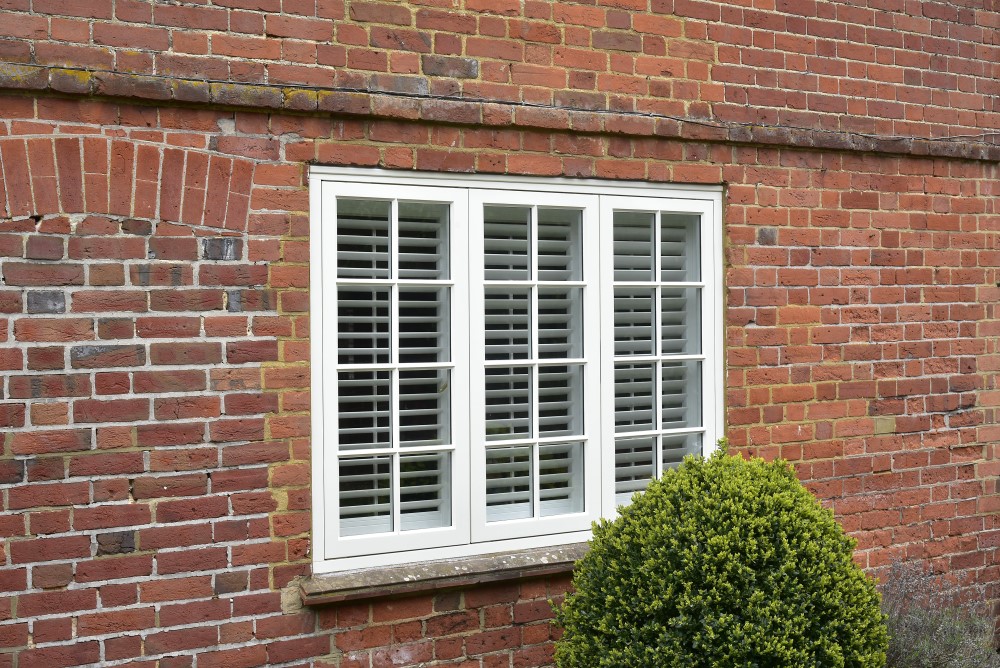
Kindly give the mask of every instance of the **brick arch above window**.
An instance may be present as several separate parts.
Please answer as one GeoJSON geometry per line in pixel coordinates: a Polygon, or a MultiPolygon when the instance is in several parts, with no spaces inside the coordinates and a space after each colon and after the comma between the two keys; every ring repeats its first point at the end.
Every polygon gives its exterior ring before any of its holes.
{"type": "Polygon", "coordinates": [[[65,213],[87,213],[144,218],[237,231],[246,231],[254,161],[210,151],[104,137],[35,137],[31,138],[0,138],[0,218],[65,213]]]}

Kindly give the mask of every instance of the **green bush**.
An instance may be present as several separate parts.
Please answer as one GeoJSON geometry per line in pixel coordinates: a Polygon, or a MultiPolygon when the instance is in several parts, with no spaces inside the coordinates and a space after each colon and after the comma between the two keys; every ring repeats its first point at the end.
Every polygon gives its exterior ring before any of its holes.
{"type": "Polygon", "coordinates": [[[787,462],[747,461],[720,452],[707,459],[689,458],[637,496],[616,520],[596,523],[590,553],[579,562],[574,576],[575,590],[556,613],[565,633],[555,649],[559,668],[770,667],[884,667],[888,637],[875,586],[852,561],[854,542],[798,481],[787,462]]]}

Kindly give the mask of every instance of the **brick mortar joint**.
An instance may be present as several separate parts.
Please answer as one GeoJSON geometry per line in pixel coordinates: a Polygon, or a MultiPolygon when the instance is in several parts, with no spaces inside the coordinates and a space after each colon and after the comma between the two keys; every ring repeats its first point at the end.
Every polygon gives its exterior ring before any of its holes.
{"type": "Polygon", "coordinates": [[[849,131],[733,123],[703,119],[601,109],[583,109],[506,101],[313,86],[261,84],[220,81],[8,62],[0,63],[0,91],[28,91],[113,99],[135,99],[174,104],[239,108],[290,113],[325,113],[472,126],[514,127],[599,135],[686,140],[747,145],[787,146],[792,148],[948,158],[1000,163],[1000,144],[986,141],[986,137],[999,137],[1000,133],[985,132],[969,137],[931,138],[868,135],[849,131]],[[566,118],[520,118],[524,114],[549,112],[566,118]],[[489,107],[504,108],[508,113],[507,118],[492,118],[489,107]],[[429,105],[452,105],[459,118],[429,105]],[[608,127],[617,123],[642,127],[608,127]]]}

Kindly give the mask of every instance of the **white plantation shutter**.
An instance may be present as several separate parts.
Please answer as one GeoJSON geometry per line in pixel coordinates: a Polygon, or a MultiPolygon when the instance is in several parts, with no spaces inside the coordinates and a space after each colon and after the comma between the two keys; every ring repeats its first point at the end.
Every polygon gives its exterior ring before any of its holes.
{"type": "Polygon", "coordinates": [[[315,573],[585,541],[593,520],[608,515],[686,455],[707,451],[721,432],[718,407],[721,369],[719,193],[701,190],[675,191],[624,184],[508,179],[314,168],[311,285],[315,549],[315,573]]]}

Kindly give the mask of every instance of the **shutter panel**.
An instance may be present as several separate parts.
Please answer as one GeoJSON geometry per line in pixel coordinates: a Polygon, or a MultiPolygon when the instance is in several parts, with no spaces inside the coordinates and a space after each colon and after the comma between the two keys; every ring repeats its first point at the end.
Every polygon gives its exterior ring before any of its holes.
{"type": "Polygon", "coordinates": [[[701,362],[693,360],[662,363],[661,399],[662,413],[662,429],[698,427],[702,426],[701,403],[701,362]]]}
{"type": "Polygon", "coordinates": [[[697,354],[701,352],[700,300],[701,290],[696,288],[671,288],[663,287],[661,291],[661,351],[663,355],[678,354],[697,354]]]}
{"type": "Polygon", "coordinates": [[[486,498],[487,522],[533,517],[532,499],[531,460],[531,446],[508,447],[488,448],[486,455],[486,498]]]}
{"type": "Polygon", "coordinates": [[[449,292],[448,288],[416,288],[408,287],[399,289],[398,318],[399,361],[403,363],[432,363],[449,361],[447,334],[451,328],[447,316],[449,312],[448,299],[449,292]]]}
{"type": "Polygon", "coordinates": [[[538,435],[544,437],[579,435],[583,434],[581,409],[583,392],[582,381],[582,365],[556,366],[543,365],[538,367],[538,435]]]}
{"type": "Polygon", "coordinates": [[[450,372],[446,369],[430,369],[426,370],[403,370],[399,372],[399,436],[400,444],[405,447],[421,447],[446,445],[451,442],[450,427],[450,372]]]}
{"type": "Polygon", "coordinates": [[[700,267],[699,218],[693,215],[671,214],[661,214],[661,241],[660,245],[661,281],[668,282],[694,282],[700,280],[700,267]]]}
{"type": "Polygon", "coordinates": [[[530,250],[529,245],[531,208],[526,207],[486,206],[484,210],[484,276],[486,280],[528,280],[530,267],[530,250]]]}
{"type": "Polygon", "coordinates": [[[342,198],[337,200],[337,276],[341,278],[354,278],[385,279],[389,278],[390,212],[390,201],[364,200],[342,198]]]}
{"type": "Polygon", "coordinates": [[[580,224],[581,215],[579,210],[538,208],[538,232],[537,251],[538,281],[576,281],[582,279],[580,224]]]}
{"type": "Polygon", "coordinates": [[[654,355],[654,323],[655,313],[653,309],[654,290],[643,288],[614,288],[614,334],[615,338],[614,355],[619,356],[654,355]]]}
{"type": "Polygon", "coordinates": [[[655,461],[656,437],[644,437],[625,439],[617,439],[615,443],[615,487],[616,503],[621,504],[628,503],[633,493],[645,489],[656,474],[655,461]]]}
{"type": "Polygon", "coordinates": [[[583,467],[583,443],[560,443],[539,446],[539,491],[540,517],[579,512],[583,512],[583,490],[584,486],[583,467]]]}
{"type": "Polygon", "coordinates": [[[342,287],[338,291],[337,303],[338,345],[338,358],[340,364],[361,364],[384,363],[389,362],[390,328],[390,293],[386,288],[342,287]]]}
{"type": "Polygon", "coordinates": [[[402,531],[449,526],[451,522],[451,500],[447,483],[450,479],[450,457],[448,453],[423,453],[400,456],[400,527],[402,531]]]}
{"type": "Polygon", "coordinates": [[[538,357],[544,359],[574,359],[582,356],[582,290],[578,288],[560,289],[538,288],[538,357]]]}
{"type": "Polygon", "coordinates": [[[499,367],[486,369],[485,406],[485,436],[487,441],[529,437],[531,433],[531,369],[527,367],[499,367]]]}
{"type": "Polygon", "coordinates": [[[398,279],[444,280],[449,277],[448,257],[446,257],[448,225],[448,205],[441,203],[408,202],[402,201],[398,203],[398,279]]]}
{"type": "Polygon", "coordinates": [[[615,364],[615,432],[642,431],[655,429],[654,399],[655,387],[653,366],[649,364],[615,364]]]}
{"type": "Polygon", "coordinates": [[[392,504],[391,475],[392,459],[389,455],[374,457],[349,457],[340,459],[339,468],[339,484],[340,532],[342,536],[348,536],[392,531],[392,504]]]}
{"type": "Polygon", "coordinates": [[[518,359],[526,359],[530,356],[531,324],[531,301],[529,289],[502,288],[488,288],[485,293],[484,303],[485,319],[485,355],[487,360],[518,359]]]}
{"type": "Polygon", "coordinates": [[[614,281],[649,281],[653,279],[654,247],[653,227],[654,213],[620,211],[615,213],[613,234],[614,274],[614,281]]]}
{"type": "Polygon", "coordinates": [[[347,371],[338,373],[338,433],[339,447],[343,450],[386,446],[390,444],[392,430],[390,404],[391,399],[390,386],[390,371],[347,371]]]}

